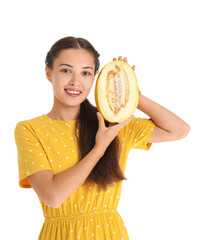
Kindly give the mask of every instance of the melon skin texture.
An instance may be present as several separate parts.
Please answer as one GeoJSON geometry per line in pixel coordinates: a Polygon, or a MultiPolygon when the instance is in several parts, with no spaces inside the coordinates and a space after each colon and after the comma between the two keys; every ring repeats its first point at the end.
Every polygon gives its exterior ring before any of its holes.
{"type": "Polygon", "coordinates": [[[126,120],[131,117],[137,108],[139,101],[139,90],[138,81],[135,73],[131,66],[123,61],[118,60],[107,63],[102,69],[99,74],[96,82],[95,91],[95,100],[98,111],[102,114],[103,118],[109,122],[114,123],[120,123],[126,120]]]}

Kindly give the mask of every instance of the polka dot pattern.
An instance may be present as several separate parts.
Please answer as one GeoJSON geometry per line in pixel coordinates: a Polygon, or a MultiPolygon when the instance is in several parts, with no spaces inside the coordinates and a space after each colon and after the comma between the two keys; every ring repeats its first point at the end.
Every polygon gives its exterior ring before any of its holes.
{"type": "MultiPolygon", "coordinates": [[[[61,204],[59,208],[53,208],[48,206],[39,198],[42,207],[45,220],[40,233],[39,239],[49,240],[72,239],[91,240],[89,239],[110,240],[128,240],[129,238],[124,222],[117,210],[121,194],[122,181],[115,182],[104,191],[97,188],[97,184],[90,184],[85,182],[77,189],[61,204]]],[[[17,147],[19,174],[19,186],[23,188],[31,188],[31,187],[26,177],[39,171],[48,170],[52,171],[56,174],[69,168],[79,163],[77,151],[78,146],[75,135],[75,126],[76,120],[60,121],[50,119],[46,114],[32,119],[23,121],[17,123],[14,134],[17,147]]],[[[129,124],[119,131],[118,135],[121,146],[121,154],[119,163],[122,171],[125,172],[126,163],[129,151],[133,148],[149,150],[151,144],[147,143],[150,136],[156,125],[149,119],[134,118],[129,124]]]]}

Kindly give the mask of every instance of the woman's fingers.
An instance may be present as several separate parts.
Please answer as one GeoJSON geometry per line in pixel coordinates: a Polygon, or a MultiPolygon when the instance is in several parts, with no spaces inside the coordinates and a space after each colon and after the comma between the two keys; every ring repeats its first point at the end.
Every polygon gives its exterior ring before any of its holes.
{"type": "Polygon", "coordinates": [[[133,114],[132,116],[123,122],[119,123],[114,126],[111,127],[116,128],[120,130],[121,129],[131,122],[132,120],[135,116],[133,114]]]}
{"type": "Polygon", "coordinates": [[[99,125],[99,129],[100,128],[106,127],[105,126],[104,120],[101,113],[99,112],[97,112],[97,116],[99,125]]]}

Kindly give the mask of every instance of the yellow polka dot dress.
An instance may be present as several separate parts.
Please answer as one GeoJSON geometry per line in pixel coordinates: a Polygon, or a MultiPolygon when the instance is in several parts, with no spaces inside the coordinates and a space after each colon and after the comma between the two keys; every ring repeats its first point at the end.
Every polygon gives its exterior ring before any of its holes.
{"type": "MultiPolygon", "coordinates": [[[[128,240],[129,238],[124,222],[117,209],[121,194],[122,181],[115,183],[110,187],[105,190],[98,190],[96,184],[90,184],[85,182],[69,197],[62,204],[59,208],[53,208],[48,206],[39,199],[45,219],[40,232],[38,240],[128,240]]],[[[76,120],[52,120],[45,114],[35,118],[18,122],[15,128],[14,133],[18,157],[19,179],[19,186],[23,188],[31,188],[31,187],[26,177],[42,170],[51,170],[56,174],[69,168],[78,163],[77,143],[74,132],[76,120]]],[[[123,172],[125,171],[126,163],[130,149],[134,148],[138,149],[149,150],[152,144],[147,142],[155,127],[155,125],[151,119],[139,118],[135,117],[128,125],[121,129],[118,135],[122,148],[120,160],[120,165],[123,172]]]]}

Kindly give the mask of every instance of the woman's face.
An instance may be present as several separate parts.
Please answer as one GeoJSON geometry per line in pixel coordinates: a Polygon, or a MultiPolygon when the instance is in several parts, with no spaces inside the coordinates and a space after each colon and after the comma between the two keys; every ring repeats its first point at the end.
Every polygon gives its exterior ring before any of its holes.
{"type": "Polygon", "coordinates": [[[51,69],[46,66],[46,75],[49,81],[52,83],[54,94],[55,99],[64,104],[70,106],[76,106],[81,104],[87,97],[89,93],[93,83],[94,77],[94,72],[95,66],[94,59],[90,52],[84,49],[76,49],[72,48],[70,49],[65,49],[60,52],[58,56],[53,63],[53,68],[51,69]],[[80,95],[74,97],[67,94],[66,90],[64,90],[68,88],[74,89],[82,92],[80,95]]]}

